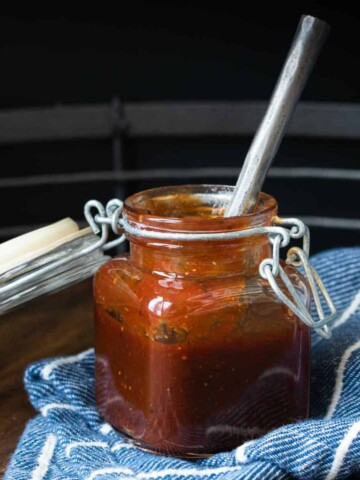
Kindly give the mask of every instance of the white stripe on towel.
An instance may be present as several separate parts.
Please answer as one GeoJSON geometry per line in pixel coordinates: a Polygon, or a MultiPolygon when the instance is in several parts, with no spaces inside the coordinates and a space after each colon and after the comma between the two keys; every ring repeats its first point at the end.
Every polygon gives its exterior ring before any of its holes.
{"type": "Polygon", "coordinates": [[[338,474],[343,463],[345,457],[353,441],[356,437],[360,431],[360,421],[353,424],[347,432],[341,441],[336,451],[333,463],[329,472],[325,480],[332,480],[336,478],[338,474]]]}
{"type": "Polygon", "coordinates": [[[104,468],[93,471],[87,478],[86,480],[92,480],[96,478],[96,477],[100,475],[104,475],[116,473],[128,475],[134,475],[133,471],[127,468],[121,467],[106,467],[108,468],[104,468]]]}
{"type": "Polygon", "coordinates": [[[52,409],[60,409],[75,410],[78,408],[74,406],[69,404],[54,403],[50,403],[41,408],[40,410],[43,416],[47,416],[48,411],[52,409]]]}
{"type": "Polygon", "coordinates": [[[117,442],[111,447],[111,451],[115,452],[121,449],[129,449],[136,448],[133,444],[129,443],[117,442]]]}
{"type": "Polygon", "coordinates": [[[55,448],[57,441],[57,437],[53,434],[49,434],[39,456],[37,461],[37,465],[32,474],[31,480],[42,480],[46,474],[49,468],[50,462],[53,456],[55,448]]]}
{"type": "Polygon", "coordinates": [[[81,447],[94,447],[107,448],[108,446],[109,445],[105,442],[97,441],[88,442],[84,442],[78,441],[79,442],[75,442],[69,443],[66,447],[65,452],[65,456],[69,458],[72,449],[74,448],[81,447]]]}
{"type": "Polygon", "coordinates": [[[110,467],[97,470],[93,471],[87,478],[86,480],[93,480],[97,477],[103,475],[115,473],[120,473],[133,476],[134,478],[147,480],[150,479],[162,478],[168,476],[174,476],[191,475],[199,477],[207,476],[213,474],[213,473],[217,474],[235,471],[242,469],[243,467],[238,466],[230,467],[225,466],[223,467],[211,468],[199,470],[194,468],[176,469],[171,468],[158,471],[149,472],[136,474],[131,470],[126,468],[118,467],[110,467]]]}
{"type": "Polygon", "coordinates": [[[113,429],[113,428],[110,424],[106,423],[103,423],[100,428],[100,432],[104,435],[106,435],[110,433],[113,429]]]}
{"type": "Polygon", "coordinates": [[[360,304],[360,290],[355,296],[352,301],[350,305],[346,308],[338,320],[334,323],[332,328],[336,328],[344,323],[355,313],[358,308],[360,304]]]}
{"type": "Polygon", "coordinates": [[[244,463],[248,461],[248,459],[245,453],[245,448],[246,448],[253,443],[254,443],[254,440],[249,440],[236,449],[235,454],[235,459],[240,463],[244,463]]]}
{"type": "Polygon", "coordinates": [[[325,419],[331,418],[334,413],[342,392],[344,374],[346,365],[353,352],[360,348],[360,340],[346,349],[342,357],[337,370],[336,377],[335,385],[331,401],[326,414],[325,419]]]}
{"type": "Polygon", "coordinates": [[[159,471],[156,471],[144,473],[137,473],[136,478],[144,479],[161,478],[168,476],[172,476],[191,475],[199,477],[207,476],[213,474],[213,473],[217,474],[235,471],[242,469],[244,467],[229,467],[225,466],[223,467],[219,467],[203,469],[201,470],[193,468],[175,469],[170,468],[159,471]]]}
{"type": "Polygon", "coordinates": [[[51,372],[56,368],[62,365],[70,364],[79,362],[80,361],[92,352],[93,352],[93,348],[91,348],[79,354],[58,359],[48,363],[48,364],[44,366],[41,372],[41,375],[44,380],[49,380],[51,372]]]}

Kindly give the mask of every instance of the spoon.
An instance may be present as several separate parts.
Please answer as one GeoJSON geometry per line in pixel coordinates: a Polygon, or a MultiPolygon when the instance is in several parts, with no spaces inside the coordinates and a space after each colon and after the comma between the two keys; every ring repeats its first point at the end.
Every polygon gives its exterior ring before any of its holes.
{"type": "Polygon", "coordinates": [[[255,205],[271,163],[278,149],[293,112],[330,29],[326,22],[308,15],[301,17],[294,39],[279,78],[272,95],[266,112],[253,140],[244,162],[232,197],[225,211],[225,217],[238,216],[251,212],[255,205]]]}

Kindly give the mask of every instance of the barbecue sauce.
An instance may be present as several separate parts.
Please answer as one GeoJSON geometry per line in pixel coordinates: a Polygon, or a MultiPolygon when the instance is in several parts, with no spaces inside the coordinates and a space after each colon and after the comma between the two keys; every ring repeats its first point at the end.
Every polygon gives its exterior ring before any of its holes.
{"type": "MultiPolygon", "coordinates": [[[[305,418],[308,414],[309,368],[309,329],[285,306],[278,301],[267,284],[258,274],[259,262],[271,255],[271,245],[265,235],[240,239],[201,241],[155,240],[129,236],[131,253],[108,261],[96,274],[94,287],[96,330],[96,397],[99,410],[110,423],[142,448],[157,453],[196,458],[236,447],[246,440],[255,438],[279,426],[305,418]]],[[[197,187],[176,187],[151,190],[131,197],[125,202],[124,215],[130,224],[157,231],[178,232],[220,232],[270,224],[277,211],[276,201],[262,193],[254,214],[241,217],[224,218],[222,197],[230,194],[230,187],[197,187]]],[[[306,286],[297,271],[284,267],[299,290],[306,294],[306,286]]]]}

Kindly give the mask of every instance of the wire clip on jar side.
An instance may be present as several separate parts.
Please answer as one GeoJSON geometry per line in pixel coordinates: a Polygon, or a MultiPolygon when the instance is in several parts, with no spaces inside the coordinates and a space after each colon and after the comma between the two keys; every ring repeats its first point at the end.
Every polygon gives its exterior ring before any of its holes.
{"type": "Polygon", "coordinates": [[[331,338],[331,325],[335,320],[337,312],[328,292],[315,269],[309,263],[310,241],[310,233],[308,228],[300,219],[275,217],[273,225],[264,227],[256,227],[240,231],[209,233],[202,233],[164,232],[140,229],[129,224],[122,214],[123,203],[117,199],[111,199],[105,207],[98,200],[92,200],[86,203],[84,213],[89,224],[95,234],[101,233],[102,249],[107,250],[121,244],[125,239],[125,232],[131,235],[152,239],[187,241],[202,240],[200,241],[224,240],[249,237],[261,234],[267,234],[272,245],[272,258],[264,259],[259,266],[259,275],[267,281],[278,299],[290,309],[298,318],[324,338],[331,338]],[[287,247],[292,239],[297,240],[302,239],[303,243],[302,247],[291,247],[287,253],[286,264],[302,268],[309,285],[313,297],[318,319],[313,318],[306,305],[306,301],[295,288],[280,262],[280,249],[287,247]],[[120,238],[107,242],[110,230],[120,238]],[[330,313],[326,316],[323,306],[324,302],[330,313]],[[282,287],[279,283],[280,278],[282,282],[282,287]]]}

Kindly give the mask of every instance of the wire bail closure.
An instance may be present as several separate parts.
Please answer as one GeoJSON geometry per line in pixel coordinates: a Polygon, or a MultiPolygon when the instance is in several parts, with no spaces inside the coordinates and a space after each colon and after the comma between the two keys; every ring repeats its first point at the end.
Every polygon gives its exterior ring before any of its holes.
{"type": "Polygon", "coordinates": [[[199,240],[204,241],[239,238],[243,238],[261,234],[267,234],[272,245],[272,258],[264,259],[259,266],[259,273],[262,278],[268,281],[269,285],[279,300],[291,310],[298,318],[324,338],[331,338],[331,325],[336,317],[337,311],[326,289],[314,267],[310,265],[309,259],[310,247],[310,233],[308,228],[300,219],[275,217],[271,226],[250,228],[245,230],[237,231],[213,233],[194,232],[190,233],[179,232],[173,233],[139,229],[128,223],[126,219],[122,217],[123,202],[118,199],[111,199],[104,208],[102,203],[96,200],[90,200],[85,204],[84,213],[86,219],[95,234],[101,233],[101,249],[107,250],[121,244],[125,241],[125,232],[131,235],[152,239],[187,241],[199,240]],[[286,248],[292,239],[297,240],[302,239],[303,243],[302,247],[293,247],[288,250],[285,264],[302,268],[309,285],[319,319],[314,319],[307,308],[306,301],[295,288],[280,262],[280,248],[286,248]],[[110,230],[119,238],[108,242],[110,230]],[[324,312],[324,303],[330,312],[327,316],[324,312]],[[283,283],[280,287],[279,277],[283,283]]]}

